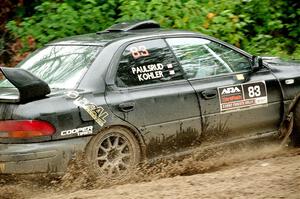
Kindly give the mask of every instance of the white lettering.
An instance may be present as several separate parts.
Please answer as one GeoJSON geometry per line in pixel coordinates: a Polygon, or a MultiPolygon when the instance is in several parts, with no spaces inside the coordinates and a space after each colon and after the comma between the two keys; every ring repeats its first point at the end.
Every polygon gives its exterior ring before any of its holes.
{"type": "Polygon", "coordinates": [[[76,99],[74,98],[76,98],[80,95],[79,94],[77,91],[68,91],[66,94],[68,97],[76,99]]]}
{"type": "Polygon", "coordinates": [[[77,134],[77,136],[79,136],[91,134],[93,133],[93,126],[88,126],[86,127],[85,127],[74,129],[61,131],[61,136],[65,136],[70,135],[77,134]]]}
{"type": "Polygon", "coordinates": [[[235,93],[239,92],[237,93],[241,92],[239,88],[237,87],[228,87],[230,88],[225,88],[223,89],[221,94],[223,95],[226,94],[231,94],[235,93]]]}
{"type": "Polygon", "coordinates": [[[162,70],[164,66],[162,65],[164,64],[158,63],[157,66],[157,70],[162,70]]]}
{"type": "Polygon", "coordinates": [[[138,74],[138,77],[139,81],[143,81],[145,80],[141,77],[142,75],[143,74],[138,74]]]}
{"type": "Polygon", "coordinates": [[[132,73],[135,74],[136,73],[136,69],[134,67],[130,68],[132,69],[132,73]]]}
{"type": "Polygon", "coordinates": [[[163,64],[159,63],[157,64],[152,64],[140,66],[134,67],[131,68],[133,74],[137,74],[146,73],[154,71],[159,71],[163,70],[164,67],[163,64]]]}

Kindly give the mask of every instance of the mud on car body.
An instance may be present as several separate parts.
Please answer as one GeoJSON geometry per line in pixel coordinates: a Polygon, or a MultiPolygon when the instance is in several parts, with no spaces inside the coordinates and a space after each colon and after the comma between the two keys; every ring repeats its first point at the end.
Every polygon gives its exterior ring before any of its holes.
{"type": "MultiPolygon", "coordinates": [[[[0,173],[12,173],[65,172],[69,161],[79,153],[84,152],[88,163],[96,175],[121,176],[143,159],[148,159],[177,152],[183,152],[198,147],[204,147],[217,144],[273,137],[279,134],[280,126],[290,127],[291,115],[298,122],[299,117],[298,97],[300,82],[300,69],[298,63],[287,63],[274,59],[261,59],[214,38],[193,32],[161,29],[155,21],[138,22],[117,24],[104,31],[93,34],[81,35],[57,40],[38,50],[15,68],[1,68],[3,75],[0,85],[0,173]]],[[[297,122],[291,136],[293,145],[299,145],[298,124],[297,122]]]]}

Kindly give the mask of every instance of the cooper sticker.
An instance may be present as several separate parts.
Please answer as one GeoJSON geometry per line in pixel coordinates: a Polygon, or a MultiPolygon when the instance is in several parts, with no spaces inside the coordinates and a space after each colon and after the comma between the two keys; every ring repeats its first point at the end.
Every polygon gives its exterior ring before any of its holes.
{"type": "Polygon", "coordinates": [[[236,109],[264,104],[267,104],[268,100],[267,97],[267,91],[266,87],[265,82],[256,82],[252,83],[249,83],[245,84],[222,87],[218,88],[219,95],[220,99],[220,107],[221,111],[231,110],[236,109]]]}
{"type": "Polygon", "coordinates": [[[85,127],[74,129],[67,130],[61,131],[61,136],[74,135],[74,134],[78,136],[88,135],[93,133],[93,126],[89,126],[85,127]]]}

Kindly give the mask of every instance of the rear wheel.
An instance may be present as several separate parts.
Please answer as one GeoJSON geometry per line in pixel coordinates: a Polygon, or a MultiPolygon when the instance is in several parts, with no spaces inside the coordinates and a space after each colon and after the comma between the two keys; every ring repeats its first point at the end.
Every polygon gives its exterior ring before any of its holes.
{"type": "Polygon", "coordinates": [[[295,109],[294,110],[294,124],[293,131],[290,136],[292,146],[299,147],[300,147],[300,103],[299,101],[296,105],[295,109]]]}
{"type": "Polygon", "coordinates": [[[141,155],[140,148],[139,144],[137,140],[130,130],[122,127],[112,127],[114,128],[107,129],[101,132],[92,138],[87,147],[86,152],[87,158],[93,174],[94,175],[111,179],[118,179],[128,177],[128,175],[133,168],[139,163],[141,155]]]}

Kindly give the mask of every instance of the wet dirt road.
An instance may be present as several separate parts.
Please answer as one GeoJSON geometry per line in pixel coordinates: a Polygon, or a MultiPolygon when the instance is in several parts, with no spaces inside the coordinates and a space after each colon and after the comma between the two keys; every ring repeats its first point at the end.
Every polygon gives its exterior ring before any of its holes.
{"type": "Polygon", "coordinates": [[[286,148],[278,150],[278,146],[267,147],[253,150],[249,149],[232,153],[222,154],[221,156],[202,160],[198,158],[191,157],[179,162],[165,163],[150,167],[138,174],[132,179],[126,182],[105,186],[97,181],[93,181],[78,177],[66,178],[62,180],[42,180],[34,182],[24,181],[21,182],[2,179],[0,191],[0,198],[39,198],[48,199],[52,198],[59,199],[102,198],[109,199],[120,199],[124,198],[133,199],[183,198],[300,198],[300,149],[286,148]]]}

